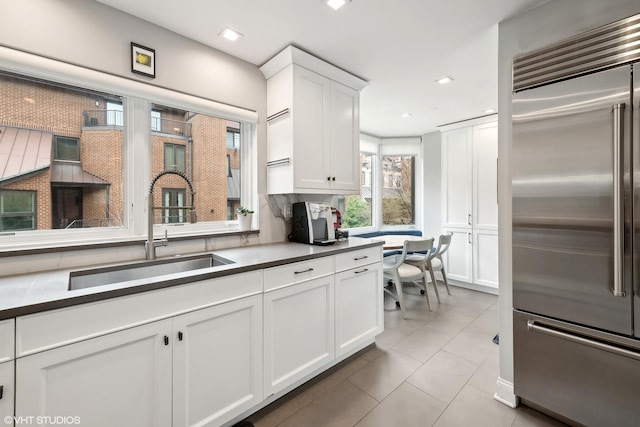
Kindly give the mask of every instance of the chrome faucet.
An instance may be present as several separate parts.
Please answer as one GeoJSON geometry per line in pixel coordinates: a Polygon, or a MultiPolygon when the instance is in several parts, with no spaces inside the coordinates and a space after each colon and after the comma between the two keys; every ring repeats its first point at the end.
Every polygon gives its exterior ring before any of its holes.
{"type": "Polygon", "coordinates": [[[156,259],[156,247],[161,246],[168,246],[168,240],[166,229],[164,238],[154,239],[153,235],[154,217],[154,211],[168,208],[181,209],[189,209],[191,212],[189,222],[195,222],[194,201],[195,194],[191,180],[182,172],[177,170],[165,170],[156,175],[150,184],[148,198],[148,237],[145,243],[145,256],[146,260],[152,260],[156,259]],[[191,195],[191,202],[190,206],[154,206],[153,195],[153,190],[155,185],[159,178],[168,174],[178,175],[186,181],[189,187],[191,195]]]}

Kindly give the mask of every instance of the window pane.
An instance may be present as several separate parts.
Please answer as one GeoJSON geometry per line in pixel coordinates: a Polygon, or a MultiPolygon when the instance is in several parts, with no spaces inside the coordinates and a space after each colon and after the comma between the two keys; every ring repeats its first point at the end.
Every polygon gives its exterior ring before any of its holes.
{"type": "Polygon", "coordinates": [[[14,191],[0,190],[0,231],[4,231],[31,230],[35,228],[35,192],[27,191],[14,191]]]}
{"type": "Polygon", "coordinates": [[[360,154],[361,175],[360,186],[360,195],[350,195],[346,197],[345,206],[345,211],[342,215],[342,228],[348,228],[367,227],[373,225],[372,220],[372,196],[373,192],[372,183],[372,172],[373,156],[369,154],[360,154]]]}
{"type": "Polygon", "coordinates": [[[22,150],[9,153],[12,167],[0,172],[0,190],[20,190],[28,192],[38,191],[39,208],[20,218],[9,219],[3,216],[3,227],[45,230],[63,227],[118,227],[122,225],[125,182],[123,172],[123,116],[122,104],[117,96],[4,73],[0,73],[0,138],[10,137],[19,142],[22,150]],[[43,159],[39,153],[50,153],[49,157],[43,159]],[[113,126],[105,127],[109,120],[113,126]]]}
{"type": "Polygon", "coordinates": [[[54,152],[55,160],[80,161],[79,145],[79,141],[74,138],[68,138],[56,136],[55,139],[55,147],[54,152]]]}
{"type": "Polygon", "coordinates": [[[388,225],[403,225],[415,223],[415,213],[414,209],[415,201],[415,196],[414,192],[415,186],[415,158],[411,156],[386,156],[382,158],[382,171],[383,179],[382,200],[383,204],[382,209],[383,224],[388,225]]]}
{"type": "Polygon", "coordinates": [[[155,211],[154,223],[159,224],[165,222],[201,222],[224,221],[229,219],[229,210],[234,212],[240,204],[240,191],[241,145],[239,137],[240,123],[198,113],[180,110],[159,105],[153,105],[153,110],[162,112],[162,134],[152,134],[152,178],[156,178],[163,170],[173,170],[174,164],[192,182],[194,193],[194,209],[191,211],[191,190],[182,177],[170,173],[161,176],[154,186],[154,205],[160,208],[155,211]],[[238,129],[238,148],[227,148],[227,128],[238,129]],[[180,200],[177,195],[164,199],[168,191],[174,192],[182,189],[180,200]],[[165,209],[164,206],[186,206],[186,209],[165,209]],[[167,128],[176,131],[166,132],[167,128]]]}
{"type": "Polygon", "coordinates": [[[161,123],[161,112],[159,111],[152,110],[151,113],[151,130],[160,132],[162,130],[161,123]]]}

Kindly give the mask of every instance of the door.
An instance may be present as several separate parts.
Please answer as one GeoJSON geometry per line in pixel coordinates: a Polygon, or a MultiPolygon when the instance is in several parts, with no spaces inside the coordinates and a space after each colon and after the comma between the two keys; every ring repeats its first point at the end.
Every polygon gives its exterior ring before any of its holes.
{"type": "Polygon", "coordinates": [[[513,200],[513,279],[514,307],[522,310],[625,334],[631,334],[631,271],[625,255],[630,253],[630,238],[624,235],[625,221],[630,222],[631,206],[622,203],[630,198],[628,166],[630,149],[628,134],[622,125],[629,122],[630,102],[630,67],[621,67],[514,94],[513,112],[512,183],[513,200]]]}
{"type": "Polygon", "coordinates": [[[342,190],[354,192],[359,191],[360,180],[359,155],[359,144],[353,142],[359,139],[359,95],[358,91],[332,81],[330,87],[330,141],[326,141],[329,146],[329,153],[326,161],[331,173],[331,187],[335,190],[342,190]]]}
{"type": "Polygon", "coordinates": [[[278,392],[307,376],[334,359],[334,276],[330,275],[269,292],[264,294],[264,351],[265,397],[278,392]]]}
{"type": "Polygon", "coordinates": [[[14,393],[15,389],[14,384],[14,360],[0,363],[0,416],[5,426],[13,426],[14,404],[14,393]]]}
{"type": "Polygon", "coordinates": [[[263,376],[262,371],[262,295],[257,295],[190,313],[174,318],[174,420],[173,427],[200,426],[218,426],[241,414],[262,401],[263,376]]]}
{"type": "Polygon", "coordinates": [[[335,305],[336,357],[343,356],[367,341],[372,341],[374,337],[384,329],[383,308],[383,294],[381,265],[376,263],[338,273],[335,277],[335,305]]]}
{"type": "Polygon", "coordinates": [[[172,352],[170,342],[171,320],[164,320],[23,357],[16,360],[16,417],[43,416],[65,416],[78,417],[79,422],[67,423],[98,427],[128,426],[133,427],[152,427],[171,426],[172,401],[171,392],[172,352]]]}
{"type": "Polygon", "coordinates": [[[82,220],[82,215],[83,189],[79,187],[52,187],[52,214],[53,228],[62,229],[70,226],[74,228],[82,228],[82,223],[73,222],[82,220]]]}
{"type": "Polygon", "coordinates": [[[472,169],[473,165],[472,156],[472,127],[466,127],[449,131],[443,133],[442,140],[442,183],[444,191],[443,206],[443,221],[444,227],[471,228],[472,222],[472,169]]]}
{"type": "Polygon", "coordinates": [[[449,279],[470,283],[473,283],[473,237],[472,228],[467,229],[444,229],[443,233],[452,233],[450,247],[444,255],[444,260],[446,274],[449,279]]]}

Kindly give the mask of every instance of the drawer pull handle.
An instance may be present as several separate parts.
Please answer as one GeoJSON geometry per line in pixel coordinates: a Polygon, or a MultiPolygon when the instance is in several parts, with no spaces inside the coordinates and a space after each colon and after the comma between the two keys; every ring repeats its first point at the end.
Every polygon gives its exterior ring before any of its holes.
{"type": "Polygon", "coordinates": [[[3,390],[4,386],[2,385],[0,385],[0,399],[4,398],[3,397],[3,390]]]}
{"type": "Polygon", "coordinates": [[[361,260],[366,259],[369,257],[366,255],[364,256],[354,258],[354,261],[358,261],[361,260]]]}
{"type": "Polygon", "coordinates": [[[368,271],[367,267],[366,269],[365,267],[364,269],[359,271],[355,271],[354,274],[358,274],[363,273],[368,271]]]}
{"type": "Polygon", "coordinates": [[[310,272],[314,270],[313,268],[308,268],[307,270],[299,271],[295,271],[294,274],[300,274],[310,272]]]}
{"type": "Polygon", "coordinates": [[[183,341],[184,335],[183,337],[183,332],[179,331],[178,334],[178,339],[179,341],[183,341]]]}
{"type": "Polygon", "coordinates": [[[169,345],[169,338],[166,334],[164,337],[164,345],[167,346],[169,345]]]}

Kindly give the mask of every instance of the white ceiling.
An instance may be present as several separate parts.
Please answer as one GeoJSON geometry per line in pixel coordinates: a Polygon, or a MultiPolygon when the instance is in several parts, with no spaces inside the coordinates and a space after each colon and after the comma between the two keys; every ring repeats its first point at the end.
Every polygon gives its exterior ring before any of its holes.
{"type": "Polygon", "coordinates": [[[418,136],[435,130],[440,125],[485,115],[484,110],[497,107],[498,23],[546,0],[354,0],[336,12],[318,0],[97,0],[105,4],[141,18],[259,66],[290,44],[294,45],[368,81],[369,85],[361,92],[361,132],[378,137],[418,136]],[[241,33],[243,37],[232,43],[218,35],[227,26],[241,33]],[[434,81],[443,76],[452,76],[455,82],[440,86],[434,81]],[[411,118],[400,118],[403,113],[413,114],[411,118]]]}

